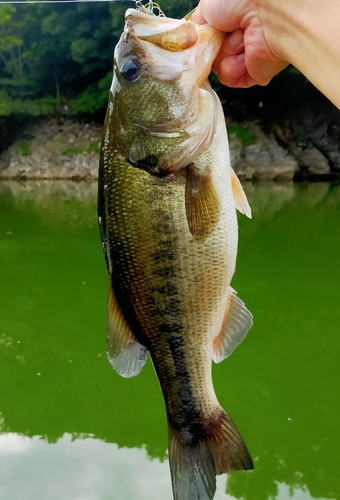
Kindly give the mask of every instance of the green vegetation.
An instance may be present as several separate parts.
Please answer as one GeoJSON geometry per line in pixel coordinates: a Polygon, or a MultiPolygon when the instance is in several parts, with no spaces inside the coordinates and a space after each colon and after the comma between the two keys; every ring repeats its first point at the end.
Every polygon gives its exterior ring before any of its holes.
{"type": "Polygon", "coordinates": [[[256,143],[255,138],[251,132],[250,132],[246,126],[240,124],[234,123],[230,123],[232,124],[228,124],[228,129],[227,127],[229,138],[233,135],[235,135],[239,140],[243,146],[248,146],[256,143]]]}
{"type": "Polygon", "coordinates": [[[71,146],[67,148],[66,148],[60,151],[61,155],[75,155],[80,154],[84,152],[84,149],[77,147],[71,146]]]}
{"type": "MultiPolygon", "coordinates": [[[[106,108],[108,92],[112,77],[112,59],[114,47],[122,31],[125,9],[134,6],[134,2],[108,2],[69,4],[62,2],[57,4],[0,5],[0,116],[7,116],[13,113],[24,113],[30,115],[58,113],[72,114],[89,113],[93,114],[106,108]]],[[[167,0],[163,7],[167,16],[179,18],[194,8],[197,2],[190,0],[167,0]]]]}
{"type": "Polygon", "coordinates": [[[32,155],[31,142],[29,141],[22,141],[19,145],[15,152],[17,154],[21,156],[30,156],[32,155]]]}
{"type": "Polygon", "coordinates": [[[77,147],[71,145],[63,148],[60,152],[61,155],[75,155],[80,154],[85,152],[88,153],[92,153],[99,154],[100,152],[100,141],[95,140],[91,140],[87,146],[86,148],[77,147]]]}
{"type": "Polygon", "coordinates": [[[100,153],[100,149],[101,141],[92,140],[88,145],[87,150],[88,153],[93,153],[98,154],[100,153]]]}

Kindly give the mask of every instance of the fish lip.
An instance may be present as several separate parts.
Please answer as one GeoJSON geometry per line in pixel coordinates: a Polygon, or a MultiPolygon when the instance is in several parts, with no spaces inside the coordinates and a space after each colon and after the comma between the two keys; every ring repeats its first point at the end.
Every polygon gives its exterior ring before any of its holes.
{"type": "MultiPolygon", "coordinates": [[[[137,18],[145,19],[155,17],[153,16],[140,10],[134,8],[130,8],[126,10],[125,15],[125,19],[126,19],[131,16],[137,18]]],[[[156,17],[158,16],[154,16],[156,17]]]]}
{"type": "Polygon", "coordinates": [[[132,15],[133,17],[140,18],[145,18],[150,17],[150,14],[148,14],[142,11],[143,10],[138,10],[134,8],[130,8],[126,10],[125,15],[125,19],[130,16],[132,15]]]}
{"type": "Polygon", "coordinates": [[[174,22],[174,21],[181,24],[182,20],[177,20],[169,17],[169,18],[165,16],[161,16],[151,15],[142,11],[143,10],[139,10],[132,8],[130,8],[126,10],[125,15],[125,20],[130,17],[139,19],[140,20],[144,20],[148,22],[148,24],[151,23],[149,22],[154,23],[160,20],[161,19],[162,24],[164,19],[169,24],[174,22]]]}
{"type": "Polygon", "coordinates": [[[135,9],[129,8],[125,13],[125,21],[128,25],[129,28],[131,28],[136,24],[142,24],[154,28],[157,32],[161,32],[168,29],[172,26],[176,27],[181,25],[186,20],[181,20],[165,17],[167,16],[159,16],[151,15],[135,9]]]}
{"type": "Polygon", "coordinates": [[[165,32],[171,32],[179,28],[184,25],[193,25],[196,27],[200,26],[190,20],[182,19],[176,19],[164,16],[151,15],[135,9],[131,8],[125,12],[125,29],[135,36],[137,38],[141,37],[142,40],[146,36],[159,35],[165,32]]]}

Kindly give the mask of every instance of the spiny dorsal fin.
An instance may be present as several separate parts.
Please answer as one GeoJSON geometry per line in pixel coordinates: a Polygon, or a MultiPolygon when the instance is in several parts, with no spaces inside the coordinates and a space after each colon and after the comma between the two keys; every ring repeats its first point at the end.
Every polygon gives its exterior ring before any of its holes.
{"type": "Polygon", "coordinates": [[[231,180],[234,202],[236,209],[249,218],[252,218],[251,209],[248,202],[246,195],[240,182],[234,170],[230,166],[231,174],[231,180]]]}
{"type": "Polygon", "coordinates": [[[136,339],[126,321],[117,302],[115,295],[110,284],[109,290],[107,328],[107,356],[112,366],[117,373],[123,377],[129,378],[138,375],[142,369],[147,359],[148,352],[146,347],[140,344],[136,339]]]}
{"type": "Polygon", "coordinates": [[[212,233],[219,220],[220,214],[220,203],[208,169],[203,173],[196,169],[193,163],[188,166],[185,194],[185,200],[186,212],[189,229],[193,237],[197,241],[204,242],[208,236],[212,233]]]}
{"type": "Polygon", "coordinates": [[[213,358],[216,363],[220,362],[230,355],[238,345],[242,342],[253,323],[253,317],[241,299],[237,297],[236,293],[230,286],[230,292],[229,292],[224,324],[221,333],[214,339],[214,351],[213,358]]]}

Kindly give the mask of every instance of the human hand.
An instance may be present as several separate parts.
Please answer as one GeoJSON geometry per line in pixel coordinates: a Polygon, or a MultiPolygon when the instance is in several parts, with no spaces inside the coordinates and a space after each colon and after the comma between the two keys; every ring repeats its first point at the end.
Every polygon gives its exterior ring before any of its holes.
{"type": "Polygon", "coordinates": [[[199,24],[207,23],[226,33],[225,39],[212,67],[213,72],[217,74],[222,84],[232,87],[250,87],[256,84],[265,86],[276,74],[287,66],[288,62],[276,55],[269,45],[270,33],[267,13],[265,7],[260,6],[260,0],[201,0],[192,17],[193,21],[199,24]]]}

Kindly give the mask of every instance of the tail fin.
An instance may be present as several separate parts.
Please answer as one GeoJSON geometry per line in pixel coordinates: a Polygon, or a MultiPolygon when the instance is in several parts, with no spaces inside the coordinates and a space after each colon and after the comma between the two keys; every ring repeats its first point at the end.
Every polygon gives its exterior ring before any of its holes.
{"type": "Polygon", "coordinates": [[[174,430],[169,422],[169,458],[172,481],[174,500],[212,500],[216,490],[216,474],[232,471],[253,469],[253,462],[244,442],[230,418],[221,408],[218,416],[199,429],[197,425],[181,430],[174,430]]]}

